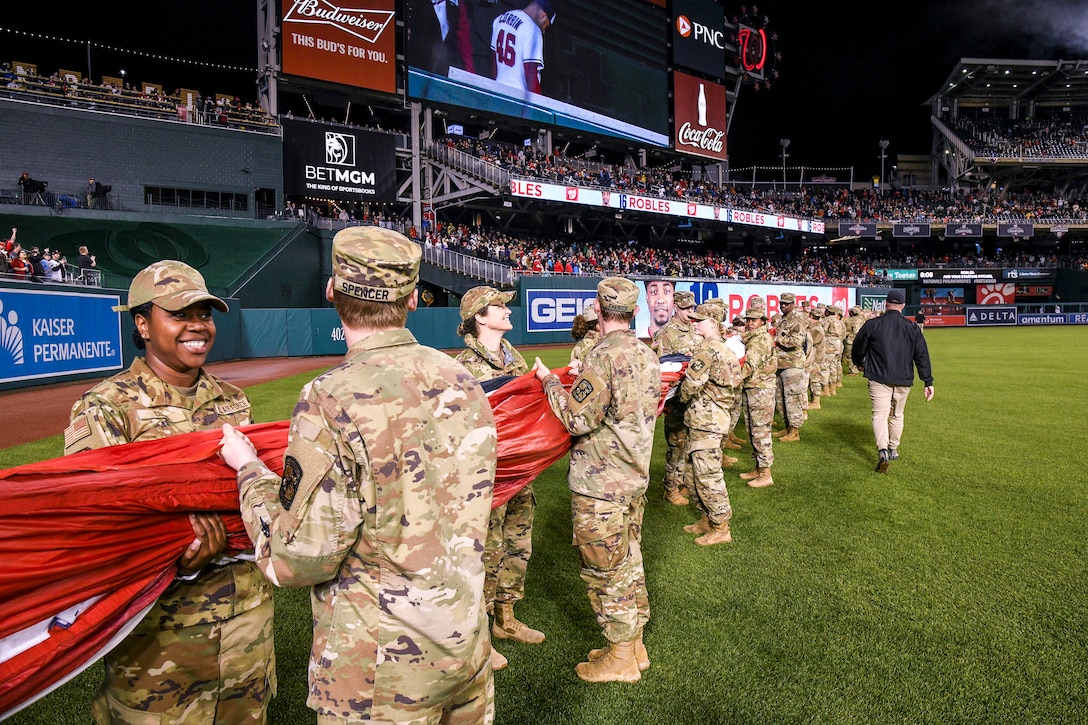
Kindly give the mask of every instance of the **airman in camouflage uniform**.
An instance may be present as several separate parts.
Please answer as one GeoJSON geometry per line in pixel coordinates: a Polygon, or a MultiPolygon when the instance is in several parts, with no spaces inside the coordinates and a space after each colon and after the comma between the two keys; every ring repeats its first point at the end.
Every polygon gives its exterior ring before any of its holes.
{"type": "Polygon", "coordinates": [[[325,290],[343,322],[348,351],[342,363],[303,387],[292,415],[282,479],[257,458],[249,440],[232,428],[225,428],[221,455],[238,473],[241,512],[262,572],[278,586],[310,586],[314,628],[307,704],[318,712],[318,722],[491,723],[494,719],[494,685],[484,600],[484,548],[495,474],[497,439],[494,419],[483,388],[467,369],[442,352],[419,344],[405,325],[407,314],[416,308],[420,247],[394,231],[373,227],[351,227],[337,233],[332,244],[332,276],[325,290]]]}
{"type": "Polygon", "coordinates": [[[859,330],[866,320],[862,313],[861,307],[857,305],[850,308],[848,316],[844,322],[845,328],[843,358],[848,367],[849,375],[856,376],[861,372],[852,359],[852,352],[854,340],[859,330]]]}
{"type": "Polygon", "coordinates": [[[812,396],[807,410],[816,410],[821,408],[820,399],[826,389],[825,370],[825,354],[826,344],[824,319],[824,312],[820,309],[823,305],[810,307],[809,335],[812,345],[810,349],[808,366],[809,376],[809,390],[812,396]]]}
{"type": "MultiPolygon", "coordinates": [[[[513,606],[524,597],[527,568],[532,552],[532,529],[535,511],[535,498],[531,484],[521,489],[506,503],[491,509],[485,553],[485,605],[494,618],[493,637],[535,644],[545,641],[545,634],[527,626],[515,618],[513,606]]],[[[463,337],[466,348],[455,357],[480,381],[527,373],[529,368],[523,357],[503,335],[511,329],[509,304],[514,292],[502,292],[490,286],[478,286],[465,293],[460,304],[461,322],[457,331],[463,337]]],[[[497,670],[506,666],[505,656],[492,649],[492,667],[497,670]]]]}
{"type": "Polygon", "coordinates": [[[745,360],[742,368],[743,386],[743,405],[748,434],[753,448],[753,458],[756,464],[756,471],[739,475],[753,487],[762,487],[774,484],[770,471],[773,461],[772,438],[772,426],[774,414],[776,377],[778,367],[776,349],[766,327],[766,310],[750,308],[745,312],[746,332],[741,336],[745,346],[745,360]]]}
{"type": "Polygon", "coordinates": [[[804,369],[806,362],[806,347],[808,327],[806,316],[796,307],[796,297],[794,293],[786,292],[780,295],[780,302],[784,314],[777,327],[774,338],[777,355],[776,407],[785,425],[784,431],[772,435],[786,442],[800,440],[799,430],[802,426],[807,402],[807,391],[805,385],[804,369]]]}
{"type": "Polygon", "coordinates": [[[551,408],[574,438],[569,457],[568,484],[572,493],[573,542],[578,548],[591,605],[609,645],[594,651],[575,669],[579,677],[590,682],[617,681],[636,682],[650,663],[641,636],[650,613],[641,548],[641,535],[661,380],[659,362],[651,349],[637,338],[629,325],[637,309],[638,287],[628,279],[613,277],[599,282],[596,302],[603,338],[588,356],[569,393],[538,357],[534,370],[543,383],[551,408]]]}
{"type": "MultiPolygon", "coordinates": [[[[179,574],[133,631],[104,657],[105,678],[91,708],[98,723],[265,723],[267,703],[275,691],[272,588],[251,561],[221,556],[226,544],[226,531],[218,514],[199,513],[190,516],[197,539],[179,562],[179,574]]],[[[133,278],[126,304],[114,310],[131,312],[136,328],[132,340],[146,355],[135,358],[129,369],[93,387],[74,404],[65,437],[65,454],[203,430],[251,423],[251,404],[243,391],[202,369],[216,338],[212,307],[226,313],[228,305],[208,292],[200,273],[183,262],[168,260],[152,264],[133,278]]]]}
{"type": "Polygon", "coordinates": [[[576,316],[572,326],[572,335],[577,341],[571,352],[571,362],[577,361],[582,362],[586,355],[596,344],[601,338],[598,326],[597,314],[592,305],[587,305],[580,315],[576,316]]]}
{"type": "Polygon", "coordinates": [[[740,361],[721,338],[719,325],[723,318],[723,310],[715,305],[702,304],[691,314],[691,320],[703,338],[698,344],[686,369],[679,393],[682,401],[686,403],[685,422],[689,430],[687,479],[698,509],[702,516],[699,522],[686,526],[685,532],[703,534],[694,541],[703,546],[732,542],[729,524],[732,512],[722,470],[722,440],[733,427],[730,411],[734,399],[740,395],[742,382],[740,361]]]}
{"type": "MultiPolygon", "coordinates": [[[[688,439],[688,430],[684,422],[684,406],[675,394],[665,405],[663,424],[667,447],[665,473],[663,484],[665,501],[675,505],[687,505],[689,500],[680,489],[685,486],[685,474],[688,439]]],[[[675,313],[668,323],[654,334],[650,345],[659,358],[675,354],[691,356],[695,346],[701,339],[688,319],[695,306],[695,295],[689,291],[674,292],[675,313]]]]}

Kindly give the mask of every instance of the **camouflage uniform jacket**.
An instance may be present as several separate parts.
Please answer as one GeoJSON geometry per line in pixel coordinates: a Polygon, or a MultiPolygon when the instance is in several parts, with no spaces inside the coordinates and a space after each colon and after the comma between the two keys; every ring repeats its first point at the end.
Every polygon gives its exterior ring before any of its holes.
{"type": "Polygon", "coordinates": [[[860,315],[850,315],[843,322],[845,330],[844,337],[844,342],[848,343],[852,343],[860,329],[865,322],[865,318],[860,315]]]}
{"type": "Polygon", "coordinates": [[[832,316],[825,319],[824,323],[825,327],[825,344],[828,345],[828,350],[836,350],[841,351],[842,347],[842,342],[845,335],[845,327],[843,321],[836,316],[832,316]]]}
{"type": "Polygon", "coordinates": [[[826,358],[826,341],[825,326],[823,320],[818,320],[810,323],[809,332],[813,351],[812,362],[818,364],[826,358]]]}
{"type": "Polygon", "coordinates": [[[733,429],[729,413],[741,389],[742,381],[741,363],[731,349],[720,339],[702,340],[694,350],[692,358],[686,368],[679,392],[681,401],[687,403],[684,419],[685,424],[690,428],[725,434],[733,429]]]}
{"type": "Polygon", "coordinates": [[[510,375],[520,375],[529,371],[529,367],[521,354],[505,338],[501,340],[501,344],[504,360],[500,362],[493,357],[474,335],[469,334],[463,337],[466,348],[456,356],[456,360],[466,367],[477,380],[487,380],[510,375]]]}
{"type": "Polygon", "coordinates": [[[568,483],[572,492],[617,503],[631,503],[646,492],[661,386],[660,362],[650,348],[636,337],[633,330],[615,330],[604,336],[585,359],[582,371],[568,394],[556,376],[546,378],[544,387],[553,411],[571,434],[575,436],[570,453],[568,483]]]}
{"type": "Polygon", "coordinates": [[[806,315],[795,308],[781,320],[776,330],[774,341],[777,348],[778,369],[795,368],[803,368],[806,363],[806,345],[808,329],[806,315]]]}
{"type": "Polygon", "coordinates": [[[307,704],[318,713],[351,720],[404,720],[405,710],[434,707],[475,677],[487,665],[489,643],[483,598],[484,570],[483,555],[495,474],[497,437],[493,415],[485,393],[469,371],[442,352],[420,345],[407,329],[377,332],[351,346],[341,364],[304,386],[292,414],[282,480],[260,462],[249,463],[238,472],[242,518],[256,546],[258,567],[278,586],[310,586],[314,627],[307,704]]]}
{"type": "Polygon", "coordinates": [[[659,358],[671,354],[682,354],[691,356],[696,345],[702,338],[695,332],[691,323],[683,322],[674,316],[668,323],[654,334],[651,343],[652,348],[659,358]]]}
{"type": "Polygon", "coordinates": [[[599,330],[595,329],[590,329],[583,338],[576,343],[571,353],[571,363],[575,360],[580,360],[584,361],[585,357],[588,353],[601,339],[599,330]]]}
{"type": "Polygon", "coordinates": [[[742,370],[743,384],[743,389],[774,389],[776,385],[778,364],[776,349],[773,341],[765,326],[752,330],[746,330],[742,336],[742,340],[745,346],[745,359],[742,370]]]}
{"type": "MultiPolygon", "coordinates": [[[[159,439],[178,434],[221,428],[223,424],[244,425],[252,423],[250,402],[242,390],[205,372],[200,371],[195,394],[185,395],[159,378],[141,357],[136,357],[129,369],[94,386],[75,403],[71,412],[71,423],[65,432],[65,454],[132,442],[159,439]]],[[[192,580],[174,580],[141,623],[139,631],[151,628],[167,630],[225,620],[256,607],[273,596],[271,587],[251,561],[225,560],[223,566],[209,565],[192,580]]]]}

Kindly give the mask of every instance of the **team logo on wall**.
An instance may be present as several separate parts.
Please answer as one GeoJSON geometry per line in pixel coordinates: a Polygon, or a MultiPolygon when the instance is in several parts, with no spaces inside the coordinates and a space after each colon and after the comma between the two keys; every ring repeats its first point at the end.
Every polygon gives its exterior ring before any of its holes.
{"type": "Polygon", "coordinates": [[[326,162],[331,165],[346,166],[356,166],[355,146],[356,140],[354,136],[341,133],[326,132],[325,139],[326,162]]]}

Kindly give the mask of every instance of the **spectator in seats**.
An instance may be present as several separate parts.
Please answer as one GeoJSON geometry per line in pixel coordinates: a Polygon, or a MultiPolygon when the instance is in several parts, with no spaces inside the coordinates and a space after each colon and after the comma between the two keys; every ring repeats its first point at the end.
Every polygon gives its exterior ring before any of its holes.
{"type": "Polygon", "coordinates": [[[6,240],[4,242],[1,250],[8,259],[8,262],[12,258],[17,236],[17,228],[13,226],[10,237],[6,240]]]}
{"type": "Polygon", "coordinates": [[[98,196],[98,191],[100,184],[92,177],[90,177],[85,190],[86,204],[87,208],[91,209],[95,208],[95,203],[98,196]]]}
{"type": "Polygon", "coordinates": [[[97,266],[95,255],[90,254],[87,246],[80,246],[78,250],[79,254],[77,261],[78,273],[81,278],[87,278],[84,274],[85,270],[95,269],[97,266]]]}
{"type": "Polygon", "coordinates": [[[7,255],[3,250],[0,250],[0,276],[6,276],[11,274],[12,272],[11,264],[7,255]]]}
{"type": "Polygon", "coordinates": [[[37,281],[33,271],[33,266],[29,259],[29,252],[26,250],[20,250],[19,255],[12,260],[11,265],[12,270],[18,281],[37,281]]]}
{"type": "Polygon", "coordinates": [[[23,199],[23,203],[27,203],[28,199],[32,192],[33,179],[29,175],[28,171],[24,171],[17,181],[17,183],[21,190],[23,199]]]}
{"type": "MultiPolygon", "coordinates": [[[[58,282],[62,281],[62,273],[60,261],[54,258],[54,254],[48,249],[46,249],[38,264],[41,275],[44,280],[50,282],[58,282]]],[[[55,254],[59,255],[59,252],[55,254]]]]}

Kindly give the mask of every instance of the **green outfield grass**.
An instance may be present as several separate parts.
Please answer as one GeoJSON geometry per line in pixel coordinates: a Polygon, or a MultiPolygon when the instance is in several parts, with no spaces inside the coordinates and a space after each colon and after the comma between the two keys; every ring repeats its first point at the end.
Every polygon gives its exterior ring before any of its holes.
{"type": "MultiPolygon", "coordinates": [[[[548,634],[542,646],[497,642],[511,666],[496,674],[497,724],[629,725],[952,723],[1088,723],[1088,573],[1085,532],[1088,527],[1088,424],[1088,329],[1070,328],[928,329],[937,395],[926,404],[918,387],[908,403],[900,458],[885,476],[873,472],[876,460],[864,379],[849,376],[836,397],[826,397],[801,431],[802,443],[775,444],[774,487],[756,490],[743,485],[735,474],[752,468],[748,446],[727,475],[734,513],[734,544],[700,548],[681,527],[696,520],[694,510],[667,505],[660,497],[665,448],[658,423],[643,544],[653,617],[644,635],[652,664],[639,684],[583,684],[573,667],[603,641],[591,612],[571,540],[565,458],[550,468],[534,483],[538,505],[526,599],[516,609],[523,620],[548,634]]],[[[306,590],[278,590],[276,602],[279,693],[270,708],[271,722],[289,725],[316,722],[304,703],[311,624],[306,590]]],[[[96,667],[7,721],[19,724],[86,723],[89,697],[101,673],[96,667]]],[[[307,375],[248,388],[260,421],[286,418],[307,375]]],[[[61,437],[0,452],[0,465],[9,466],[60,454],[61,437]]],[[[540,356],[552,367],[566,363],[565,350],[544,350],[540,356]]]]}

